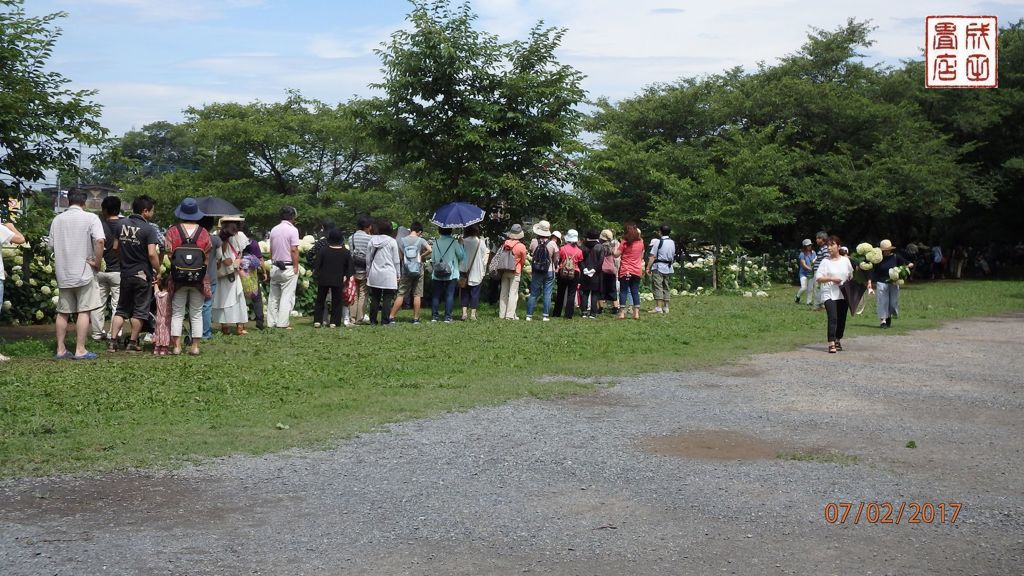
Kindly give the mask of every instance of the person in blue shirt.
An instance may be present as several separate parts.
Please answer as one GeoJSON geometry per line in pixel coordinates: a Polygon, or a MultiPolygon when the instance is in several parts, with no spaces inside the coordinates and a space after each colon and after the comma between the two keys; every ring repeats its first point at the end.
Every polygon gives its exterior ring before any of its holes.
{"type": "Polygon", "coordinates": [[[795,298],[795,303],[799,304],[801,296],[806,292],[808,305],[812,305],[813,285],[812,280],[816,255],[813,249],[813,242],[809,239],[804,239],[802,243],[802,247],[798,257],[798,262],[799,270],[798,274],[800,286],[795,298]]]}

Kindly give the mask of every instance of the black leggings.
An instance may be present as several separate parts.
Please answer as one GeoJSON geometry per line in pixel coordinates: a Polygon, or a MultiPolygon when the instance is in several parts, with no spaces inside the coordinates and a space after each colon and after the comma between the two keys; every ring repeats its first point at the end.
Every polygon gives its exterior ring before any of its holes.
{"type": "Polygon", "coordinates": [[[848,302],[843,298],[842,300],[825,300],[824,305],[827,315],[827,328],[828,342],[834,342],[842,339],[844,335],[848,309],[848,302]]]}
{"type": "Polygon", "coordinates": [[[380,314],[382,324],[388,324],[390,320],[389,316],[397,290],[395,289],[370,288],[370,322],[373,326],[378,324],[378,314],[380,314]]]}

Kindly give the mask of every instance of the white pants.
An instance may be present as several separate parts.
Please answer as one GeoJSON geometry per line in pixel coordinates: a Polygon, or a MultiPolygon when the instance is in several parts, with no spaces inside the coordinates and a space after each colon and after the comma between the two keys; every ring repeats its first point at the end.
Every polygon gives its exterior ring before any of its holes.
{"type": "Polygon", "coordinates": [[[290,264],[284,271],[275,266],[271,268],[267,316],[267,327],[289,327],[291,314],[295,304],[295,296],[298,280],[298,276],[290,264]]]}
{"type": "Polygon", "coordinates": [[[511,271],[507,271],[502,273],[499,301],[499,319],[515,319],[517,311],[521,275],[511,271]]]}
{"type": "Polygon", "coordinates": [[[201,338],[203,331],[203,319],[202,314],[204,301],[204,297],[200,288],[189,286],[185,287],[176,287],[172,301],[172,312],[170,332],[171,337],[181,337],[186,306],[188,307],[190,323],[191,337],[195,339],[201,338]]]}
{"type": "Polygon", "coordinates": [[[91,312],[91,333],[94,337],[101,336],[104,332],[105,316],[105,309],[108,297],[110,299],[111,319],[116,312],[120,290],[120,272],[97,272],[96,279],[102,304],[101,307],[91,312]]]}
{"type": "Polygon", "coordinates": [[[889,318],[894,317],[898,317],[899,294],[900,290],[899,286],[891,283],[879,282],[875,282],[876,300],[876,309],[877,315],[880,321],[884,321],[889,318]]]}
{"type": "Polygon", "coordinates": [[[807,293],[807,303],[809,306],[812,302],[812,294],[814,291],[813,287],[814,283],[813,277],[809,276],[800,276],[800,288],[796,295],[796,300],[799,301],[802,294],[807,293]]]}

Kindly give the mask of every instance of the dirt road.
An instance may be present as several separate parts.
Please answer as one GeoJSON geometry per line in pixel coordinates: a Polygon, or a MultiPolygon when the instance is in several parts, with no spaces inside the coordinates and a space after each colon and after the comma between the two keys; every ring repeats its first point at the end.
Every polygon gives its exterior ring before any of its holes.
{"type": "Polygon", "coordinates": [[[931,332],[849,339],[842,354],[827,355],[821,345],[757,357],[710,372],[652,374],[629,379],[590,395],[554,401],[529,400],[395,425],[385,432],[365,435],[326,451],[299,451],[263,457],[233,457],[178,471],[153,471],[88,478],[22,479],[0,482],[0,574],[644,574],[1023,574],[1024,563],[1024,314],[956,322],[931,332]]]}

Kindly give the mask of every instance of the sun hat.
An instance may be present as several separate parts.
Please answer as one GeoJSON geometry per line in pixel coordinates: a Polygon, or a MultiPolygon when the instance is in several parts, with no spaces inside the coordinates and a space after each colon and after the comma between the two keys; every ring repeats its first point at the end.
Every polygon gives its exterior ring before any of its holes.
{"type": "Polygon", "coordinates": [[[609,229],[603,229],[600,234],[600,239],[604,241],[611,241],[614,237],[613,232],[609,229]]]}
{"type": "Polygon", "coordinates": [[[224,223],[231,222],[244,222],[245,218],[240,215],[230,215],[228,216],[224,216],[220,218],[218,222],[218,226],[223,226],[224,223]]]}
{"type": "Polygon", "coordinates": [[[185,197],[176,208],[174,212],[175,217],[183,221],[198,221],[205,217],[205,213],[200,209],[196,200],[191,197],[185,197]]]}
{"type": "Polygon", "coordinates": [[[512,226],[510,230],[505,236],[509,239],[519,239],[523,238],[525,234],[523,229],[521,225],[517,223],[512,226]]]}
{"type": "Polygon", "coordinates": [[[560,240],[562,240],[562,234],[561,232],[556,230],[551,233],[551,235],[559,239],[560,240]]]}
{"type": "Polygon", "coordinates": [[[840,246],[839,250],[840,254],[847,254],[850,252],[849,251],[848,247],[844,246],[840,246]]]}
{"type": "Polygon", "coordinates": [[[809,239],[804,239],[802,242],[802,246],[810,246],[812,245],[812,241],[809,239]]]}
{"type": "Polygon", "coordinates": [[[566,234],[565,239],[566,243],[575,243],[579,241],[579,235],[577,230],[573,229],[569,229],[566,234]]]}
{"type": "Polygon", "coordinates": [[[895,250],[895,248],[889,239],[884,239],[880,242],[879,247],[882,252],[891,251],[895,250]]]}
{"type": "Polygon", "coordinates": [[[549,222],[545,220],[541,220],[533,226],[533,233],[537,236],[543,237],[547,237],[551,236],[550,226],[549,222]]]}

